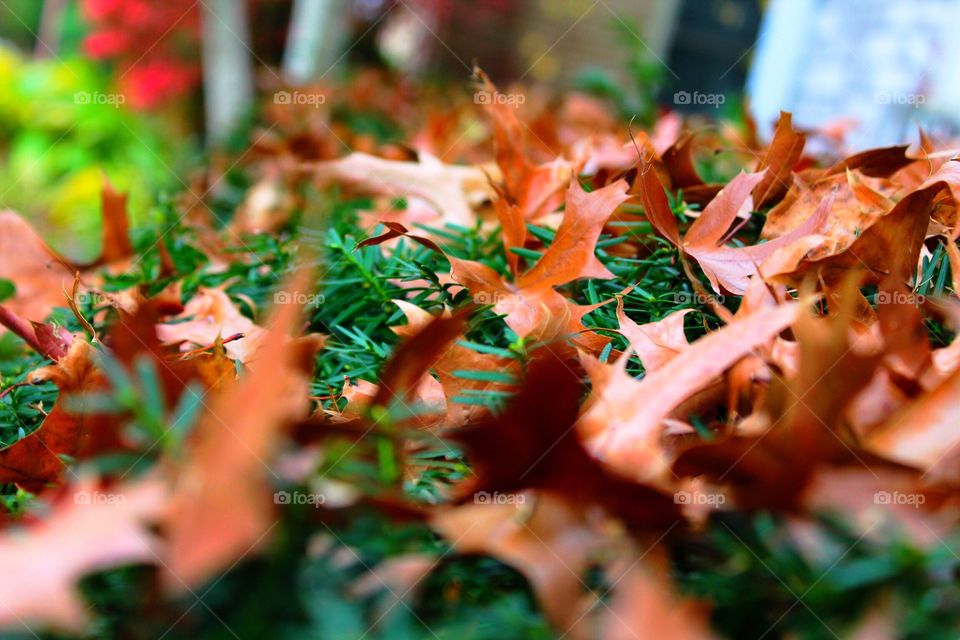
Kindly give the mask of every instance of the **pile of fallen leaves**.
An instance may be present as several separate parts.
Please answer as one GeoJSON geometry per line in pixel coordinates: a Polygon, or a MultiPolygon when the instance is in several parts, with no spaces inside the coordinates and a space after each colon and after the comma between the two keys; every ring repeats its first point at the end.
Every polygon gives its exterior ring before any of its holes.
{"type": "Polygon", "coordinates": [[[519,108],[479,73],[476,92],[452,99],[366,73],[342,90],[311,88],[332,99],[269,106],[249,157],[201,172],[156,228],[129,230],[124,195],[103,188],[103,256],[92,265],[68,264],[14,212],[0,214],[0,322],[6,330],[0,367],[0,474],[5,512],[0,540],[0,626],[15,633],[71,632],[109,637],[653,637],[947,637],[960,621],[957,542],[960,421],[960,300],[958,151],[921,134],[919,144],[844,155],[805,155],[806,136],[783,113],[769,146],[758,143],[749,124],[695,132],[667,113],[648,131],[632,130],[587,96],[533,96],[519,108]]]}

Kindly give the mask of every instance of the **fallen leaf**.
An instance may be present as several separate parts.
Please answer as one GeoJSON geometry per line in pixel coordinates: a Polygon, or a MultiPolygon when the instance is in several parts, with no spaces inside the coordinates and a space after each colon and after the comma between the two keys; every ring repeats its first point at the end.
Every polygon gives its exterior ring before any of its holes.
{"type": "MultiPolygon", "coordinates": [[[[283,426],[306,417],[308,410],[308,372],[301,370],[307,360],[311,362],[315,346],[299,344],[290,334],[299,329],[300,304],[281,304],[275,311],[266,331],[256,360],[247,376],[231,385],[216,396],[198,426],[184,467],[177,474],[176,489],[165,520],[169,543],[169,554],[164,566],[166,586],[172,591],[181,592],[193,588],[258,548],[268,537],[274,525],[271,490],[267,477],[283,426]]],[[[308,290],[310,273],[302,269],[286,288],[295,292],[308,290]]]]}
{"type": "Polygon", "coordinates": [[[469,227],[475,223],[476,217],[473,207],[493,197],[487,175],[482,168],[465,166],[448,165],[426,154],[421,154],[419,162],[410,162],[386,160],[363,153],[353,153],[345,158],[312,164],[313,175],[321,182],[331,181],[344,184],[365,193],[393,197],[415,197],[423,199],[435,207],[442,221],[469,227]]]}
{"type": "Polygon", "coordinates": [[[81,632],[88,619],[88,605],[81,599],[77,582],[86,575],[130,564],[154,563],[160,545],[148,527],[148,522],[158,516],[164,504],[165,492],[161,484],[151,479],[101,492],[94,483],[79,483],[55,505],[51,514],[38,524],[21,530],[9,530],[0,535],[0,562],[7,569],[0,578],[0,627],[7,630],[34,633],[34,626],[81,632]]]}
{"type": "Polygon", "coordinates": [[[34,432],[0,450],[0,483],[12,483],[35,492],[59,478],[65,467],[60,455],[78,459],[115,446],[119,439],[111,422],[91,412],[84,397],[85,393],[105,390],[108,386],[105,376],[97,367],[94,360],[94,348],[84,340],[78,339],[73,341],[67,354],[58,362],[32,372],[27,379],[34,384],[47,381],[55,383],[60,394],[52,410],[34,432]]]}
{"type": "Polygon", "coordinates": [[[102,191],[103,240],[101,262],[108,263],[113,263],[130,258],[133,254],[133,248],[129,238],[129,224],[127,212],[127,195],[117,192],[110,182],[105,179],[102,191]]]}
{"type": "Polygon", "coordinates": [[[798,307],[794,302],[757,311],[701,338],[640,380],[634,379],[625,371],[626,357],[611,365],[602,365],[587,357],[587,370],[593,382],[592,395],[585,404],[577,427],[592,454],[614,469],[639,481],[664,481],[668,472],[671,455],[662,447],[663,422],[680,404],[718,379],[725,370],[788,327],[797,316],[798,307]]]}
{"type": "Polygon", "coordinates": [[[64,291],[69,290],[74,280],[74,273],[53,252],[25,220],[12,211],[0,212],[0,277],[12,281],[16,287],[15,295],[4,302],[5,306],[21,317],[29,321],[43,322],[55,307],[66,306],[66,296],[64,291]]]}
{"type": "Polygon", "coordinates": [[[753,194],[755,208],[759,209],[783,197],[787,192],[793,181],[793,169],[801,157],[806,140],[804,136],[793,129],[791,113],[781,112],[771,143],[757,168],[758,173],[766,170],[763,178],[755,187],[753,194]]]}
{"type": "Polygon", "coordinates": [[[560,496],[544,493],[529,492],[515,495],[499,494],[504,499],[497,504],[472,504],[441,511],[431,518],[431,526],[447,539],[456,551],[463,554],[477,553],[490,555],[517,569],[529,580],[539,603],[550,620],[562,630],[574,623],[585,610],[582,601],[585,589],[582,577],[590,565],[592,556],[602,548],[603,536],[560,496]]]}
{"type": "Polygon", "coordinates": [[[185,351],[196,347],[212,345],[217,339],[239,334],[243,334],[243,339],[233,341],[226,345],[227,353],[233,358],[241,362],[247,362],[256,352],[264,337],[264,330],[247,317],[243,315],[227,294],[222,289],[201,287],[187,303],[182,313],[165,323],[157,325],[156,330],[161,342],[168,344],[181,344],[185,351]]]}
{"type": "Polygon", "coordinates": [[[758,273],[760,265],[774,253],[793,244],[819,229],[824,224],[830,205],[828,199],[802,224],[785,235],[764,243],[743,247],[727,247],[723,240],[732,223],[762,179],[762,174],[739,174],[717,194],[691,226],[682,240],[662,185],[650,165],[642,164],[638,177],[641,201],[649,220],[662,235],[698,262],[717,293],[725,290],[741,296],[746,291],[750,277],[758,273]]]}

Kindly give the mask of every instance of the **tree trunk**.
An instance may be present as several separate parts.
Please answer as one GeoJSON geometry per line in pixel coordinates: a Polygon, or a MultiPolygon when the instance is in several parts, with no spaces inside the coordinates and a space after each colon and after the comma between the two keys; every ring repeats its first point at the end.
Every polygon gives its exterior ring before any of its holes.
{"type": "Polygon", "coordinates": [[[59,48],[64,12],[66,8],[66,0],[45,0],[42,9],[38,35],[34,50],[34,57],[39,59],[56,56],[59,48]]]}
{"type": "Polygon", "coordinates": [[[285,79],[293,85],[305,84],[325,74],[338,60],[345,30],[345,26],[350,4],[341,0],[294,0],[283,63],[283,74],[285,79]]]}
{"type": "Polygon", "coordinates": [[[238,0],[206,0],[203,4],[203,68],[207,135],[208,143],[214,145],[223,142],[226,137],[231,134],[249,113],[253,100],[253,69],[250,49],[246,3],[238,0]]]}

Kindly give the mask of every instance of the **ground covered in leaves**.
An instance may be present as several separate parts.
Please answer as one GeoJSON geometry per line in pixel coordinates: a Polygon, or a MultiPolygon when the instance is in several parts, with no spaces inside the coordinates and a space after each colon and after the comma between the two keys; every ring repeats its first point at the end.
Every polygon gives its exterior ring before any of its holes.
{"type": "Polygon", "coordinates": [[[215,157],[148,223],[131,228],[125,195],[103,186],[103,249],[97,261],[79,266],[56,254],[21,215],[0,213],[0,479],[4,512],[0,543],[0,625],[11,637],[624,638],[956,638],[960,616],[957,520],[960,365],[960,253],[957,249],[960,166],[949,143],[920,134],[917,144],[844,155],[829,136],[797,130],[784,113],[769,146],[758,142],[749,121],[699,127],[669,113],[641,128],[585,95],[502,94],[479,72],[474,85],[438,90],[371,72],[358,74],[345,86],[302,89],[325,97],[265,104],[261,123],[238,152],[215,157]]]}

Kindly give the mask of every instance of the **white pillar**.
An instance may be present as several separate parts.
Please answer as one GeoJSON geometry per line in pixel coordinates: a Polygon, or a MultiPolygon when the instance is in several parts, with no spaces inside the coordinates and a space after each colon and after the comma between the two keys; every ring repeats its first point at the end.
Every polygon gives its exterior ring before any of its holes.
{"type": "Polygon", "coordinates": [[[204,96],[208,142],[213,145],[219,143],[234,130],[248,113],[253,103],[253,69],[249,44],[248,22],[245,2],[234,0],[206,0],[200,3],[203,7],[202,18],[204,96]]]}
{"type": "Polygon", "coordinates": [[[294,0],[283,62],[283,74],[285,79],[293,85],[308,83],[327,72],[330,66],[336,63],[345,34],[347,14],[351,4],[346,0],[294,0]]]}

